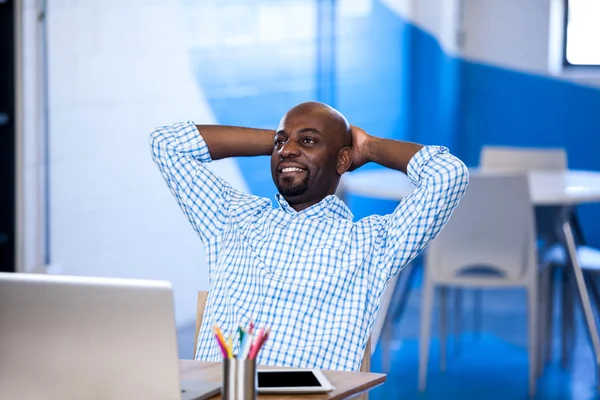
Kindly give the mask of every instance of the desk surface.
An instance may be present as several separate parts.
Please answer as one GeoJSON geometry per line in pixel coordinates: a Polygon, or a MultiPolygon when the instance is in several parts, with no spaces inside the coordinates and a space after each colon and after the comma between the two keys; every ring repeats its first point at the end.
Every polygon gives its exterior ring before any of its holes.
{"type": "MultiPolygon", "coordinates": [[[[343,399],[358,393],[363,392],[383,383],[386,378],[386,374],[334,371],[323,371],[324,375],[326,376],[336,389],[326,394],[312,395],[302,395],[302,399],[343,399]]],[[[180,378],[184,380],[194,380],[212,382],[220,382],[222,378],[222,368],[221,363],[196,361],[190,360],[180,360],[180,378]]],[[[301,398],[297,395],[271,395],[265,396],[259,396],[259,398],[274,400],[285,400],[283,399],[295,400],[301,398]]],[[[214,399],[220,399],[220,396],[215,396],[214,399]]]]}
{"type": "MultiPolygon", "coordinates": [[[[536,205],[572,205],[595,202],[600,202],[600,171],[568,170],[564,171],[532,171],[528,172],[532,202],[536,205]]],[[[399,200],[410,193],[415,188],[407,176],[398,171],[386,169],[351,172],[343,176],[342,185],[344,192],[374,198],[394,200],[399,200]]],[[[470,174],[492,174],[493,172],[470,169],[470,174]]]]}

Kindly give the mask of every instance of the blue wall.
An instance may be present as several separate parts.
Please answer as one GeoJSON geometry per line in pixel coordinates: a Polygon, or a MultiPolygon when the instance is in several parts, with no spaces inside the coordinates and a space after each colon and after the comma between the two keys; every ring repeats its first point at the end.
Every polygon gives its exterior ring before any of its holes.
{"type": "MultiPolygon", "coordinates": [[[[407,138],[408,92],[407,75],[402,72],[406,65],[409,26],[381,4],[374,2],[372,12],[364,17],[343,16],[331,21],[331,0],[314,1],[316,13],[315,40],[276,44],[256,42],[244,45],[192,50],[192,57],[195,74],[219,123],[276,129],[279,121],[287,110],[300,102],[314,100],[327,102],[341,111],[351,122],[379,136],[400,139],[407,138]],[[328,51],[328,46],[332,42],[335,49],[335,58],[328,51]]],[[[270,167],[267,157],[239,158],[238,163],[250,188],[255,194],[272,198],[276,190],[271,180],[270,167]]],[[[278,3],[267,1],[255,1],[257,7],[278,3]]],[[[222,17],[225,22],[227,17],[225,8],[222,17]]],[[[297,16],[310,18],[315,16],[297,16]]]]}
{"type": "MultiPolygon", "coordinates": [[[[600,118],[593,114],[600,109],[600,90],[576,85],[571,83],[466,61],[446,54],[437,39],[404,20],[375,0],[369,15],[358,17],[344,16],[332,17],[333,0],[313,0],[317,14],[314,39],[276,44],[260,43],[197,50],[192,53],[198,83],[203,89],[219,123],[275,128],[284,112],[299,102],[311,100],[326,101],[344,113],[351,122],[378,136],[444,145],[471,166],[477,165],[481,147],[487,143],[519,146],[566,147],[571,168],[600,169],[596,148],[600,142],[600,118]]],[[[268,160],[264,157],[239,159],[239,164],[253,193],[272,198],[275,190],[271,180],[268,160]]],[[[584,232],[592,245],[600,246],[600,227],[593,222],[600,220],[600,206],[589,205],[581,209],[584,232]]],[[[350,204],[356,218],[373,213],[387,213],[395,204],[351,197],[350,204]]],[[[255,0],[256,7],[277,1],[255,0]]]]}
{"type": "MultiPolygon", "coordinates": [[[[538,76],[471,62],[463,62],[463,80],[461,125],[460,129],[461,155],[465,161],[471,165],[476,165],[482,145],[489,144],[540,147],[563,147],[567,150],[569,167],[576,169],[600,170],[600,158],[597,150],[600,145],[600,119],[597,114],[600,109],[600,90],[546,77],[538,76]]],[[[590,244],[600,248],[600,205],[587,205],[579,208],[578,212],[583,226],[584,235],[590,244]]]]}

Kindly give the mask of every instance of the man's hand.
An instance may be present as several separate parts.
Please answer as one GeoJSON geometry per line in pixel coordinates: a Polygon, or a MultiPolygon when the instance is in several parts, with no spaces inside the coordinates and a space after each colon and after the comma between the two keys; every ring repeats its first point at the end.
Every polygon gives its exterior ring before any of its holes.
{"type": "Polygon", "coordinates": [[[352,163],[348,171],[352,171],[356,169],[369,162],[368,149],[368,143],[371,137],[362,129],[356,126],[351,125],[352,141],[352,163]]]}
{"type": "Polygon", "coordinates": [[[355,126],[351,125],[352,141],[352,163],[348,171],[352,171],[369,162],[373,162],[389,168],[395,169],[407,173],[407,165],[411,159],[423,146],[415,143],[381,138],[369,135],[362,129],[355,126]]]}

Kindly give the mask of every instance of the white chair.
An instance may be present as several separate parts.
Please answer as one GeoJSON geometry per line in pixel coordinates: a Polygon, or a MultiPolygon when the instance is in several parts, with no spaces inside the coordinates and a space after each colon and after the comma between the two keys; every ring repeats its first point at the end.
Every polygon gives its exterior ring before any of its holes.
{"type": "Polygon", "coordinates": [[[425,390],[431,333],[431,323],[435,288],[447,286],[476,288],[497,287],[520,287],[528,292],[529,393],[532,397],[535,393],[537,372],[538,336],[538,272],[533,209],[531,204],[527,177],[523,174],[488,175],[473,173],[466,193],[447,224],[438,236],[429,246],[425,261],[422,301],[422,314],[420,340],[419,379],[419,390],[425,390]]]}
{"type": "MultiPolygon", "coordinates": [[[[479,168],[484,171],[517,172],[525,172],[533,170],[566,170],[568,164],[566,151],[562,148],[507,147],[508,146],[488,146],[483,146],[480,156],[479,168]]],[[[546,224],[553,219],[548,217],[548,213],[542,208],[536,212],[537,231],[539,235],[543,236],[545,240],[554,240],[554,226],[546,224]]]]}
{"type": "Polygon", "coordinates": [[[375,352],[377,345],[381,346],[382,362],[383,369],[386,370],[389,365],[389,343],[390,339],[386,333],[390,330],[392,322],[390,319],[393,314],[389,312],[394,310],[391,304],[395,290],[397,286],[398,278],[400,274],[397,274],[389,283],[384,292],[378,312],[371,331],[371,340],[372,344],[371,351],[371,355],[375,352]]]}
{"type": "Polygon", "coordinates": [[[565,150],[561,148],[533,148],[519,147],[489,146],[484,146],[480,154],[480,168],[500,171],[513,172],[520,172],[538,169],[551,170],[562,170],[567,168],[567,155],[565,150]]]}
{"type": "MultiPolygon", "coordinates": [[[[479,168],[483,171],[516,172],[527,172],[533,170],[567,170],[568,162],[567,154],[564,148],[547,148],[525,147],[497,146],[488,145],[483,147],[480,156],[479,168]]],[[[539,250],[540,258],[548,258],[541,255],[548,251],[552,245],[558,241],[555,224],[556,214],[561,211],[556,207],[550,206],[535,207],[536,234],[538,238],[542,240],[543,244],[539,250]]],[[[539,360],[542,365],[551,358],[552,320],[554,292],[552,282],[552,274],[549,270],[542,284],[542,290],[546,299],[546,308],[543,314],[542,323],[544,335],[544,351],[543,360],[539,360]]],[[[572,332],[573,318],[567,317],[573,315],[572,302],[566,305],[563,300],[563,305],[568,312],[564,312],[563,337],[566,337],[567,331],[572,332]]],[[[562,286],[563,298],[568,299],[573,296],[569,292],[569,286],[565,284],[562,286]]],[[[476,311],[481,309],[480,296],[477,296],[475,303],[476,311]]],[[[567,351],[563,348],[563,359],[565,358],[567,351]]],[[[571,217],[577,222],[575,214],[571,217]]],[[[576,232],[581,236],[578,227],[576,232]]],[[[580,226],[576,222],[575,227],[580,226]]]]}
{"type": "MultiPolygon", "coordinates": [[[[481,152],[479,160],[479,168],[484,171],[517,172],[525,172],[533,170],[563,170],[567,169],[567,152],[561,148],[514,147],[496,146],[484,146],[481,152]]],[[[539,207],[535,210],[536,214],[537,233],[545,242],[550,243],[556,242],[556,236],[552,213],[556,212],[555,207],[539,207]]]]}
{"type": "MultiPolygon", "coordinates": [[[[567,169],[567,154],[565,150],[561,148],[506,147],[504,146],[484,146],[480,154],[480,159],[479,168],[484,171],[515,172],[527,172],[533,170],[563,170],[567,169]]],[[[556,238],[553,213],[557,211],[555,207],[538,207],[535,211],[536,215],[537,233],[545,242],[550,243],[556,242],[556,238]]]]}
{"type": "MultiPolygon", "coordinates": [[[[566,150],[559,148],[525,148],[515,147],[485,146],[480,155],[480,169],[485,170],[508,171],[527,171],[535,169],[564,170],[568,166],[566,150]]],[[[564,266],[567,262],[562,246],[555,244],[559,241],[556,235],[556,229],[554,222],[559,211],[555,206],[536,207],[536,228],[538,236],[543,240],[544,244],[540,252],[540,256],[545,262],[555,266],[564,266]]],[[[578,246],[577,250],[580,263],[585,275],[597,308],[600,309],[600,250],[586,246],[577,216],[573,211],[571,217],[578,246]]],[[[575,330],[574,307],[572,288],[564,273],[561,286],[562,298],[562,365],[566,366],[570,352],[569,348],[574,345],[575,330]]],[[[546,309],[543,316],[545,361],[551,359],[552,316],[554,294],[550,271],[546,282],[545,280],[543,291],[548,291],[546,309]]]]}

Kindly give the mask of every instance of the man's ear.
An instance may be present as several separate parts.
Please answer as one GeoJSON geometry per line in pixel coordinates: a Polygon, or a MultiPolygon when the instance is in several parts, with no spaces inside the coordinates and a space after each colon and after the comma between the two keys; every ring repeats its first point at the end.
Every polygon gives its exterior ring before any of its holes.
{"type": "Polygon", "coordinates": [[[343,147],[338,153],[337,168],[337,172],[340,176],[347,171],[350,167],[352,163],[352,152],[350,147],[343,147]]]}

